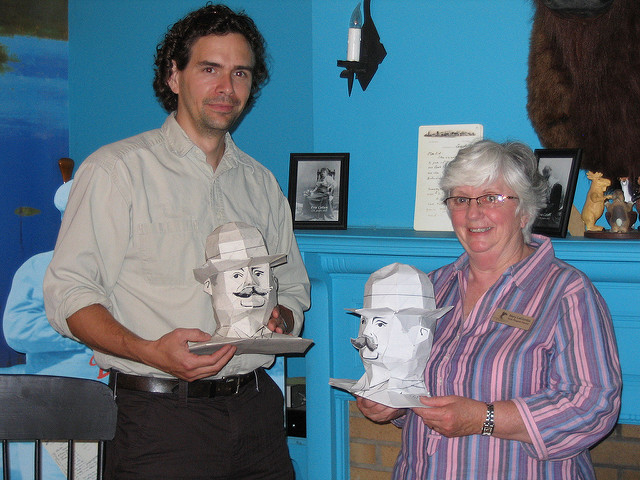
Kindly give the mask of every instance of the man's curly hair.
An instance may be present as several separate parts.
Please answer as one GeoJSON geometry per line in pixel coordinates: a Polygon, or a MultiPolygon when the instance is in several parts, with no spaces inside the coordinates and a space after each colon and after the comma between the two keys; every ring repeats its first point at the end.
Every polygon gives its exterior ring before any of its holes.
{"type": "Polygon", "coordinates": [[[200,37],[211,35],[225,35],[229,33],[239,33],[245,37],[253,53],[255,63],[252,73],[252,84],[247,106],[248,108],[255,102],[261,88],[268,81],[269,75],[266,57],[265,41],[252,19],[242,11],[237,13],[224,5],[215,5],[209,4],[189,14],[177,22],[169,29],[162,42],[157,45],[156,52],[153,86],[157,98],[167,112],[176,111],[178,103],[178,95],[174,93],[168,85],[168,81],[172,73],[173,60],[179,70],[183,70],[190,60],[191,48],[200,37]]]}

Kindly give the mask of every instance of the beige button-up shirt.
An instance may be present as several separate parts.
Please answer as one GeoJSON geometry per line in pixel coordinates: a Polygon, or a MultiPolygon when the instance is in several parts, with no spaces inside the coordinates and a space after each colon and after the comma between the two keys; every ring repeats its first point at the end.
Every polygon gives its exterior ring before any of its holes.
{"type": "MultiPolygon", "coordinates": [[[[266,168],[238,149],[228,133],[225,139],[225,153],[215,173],[207,162],[205,155],[188,137],[171,114],[162,127],[101,148],[83,162],[76,175],[52,260],[45,277],[44,290],[47,315],[54,328],[62,334],[73,338],[65,319],[82,308],[94,304],[104,305],[120,323],[142,338],[154,340],[178,327],[197,328],[212,334],[216,328],[210,297],[194,278],[193,269],[205,263],[205,239],[219,225],[232,221],[240,221],[256,226],[263,234],[269,254],[286,253],[288,262],[273,269],[279,283],[278,302],[292,310],[295,317],[294,335],[302,328],[303,311],[309,307],[309,281],[293,234],[290,208],[274,176],[266,168]]],[[[95,352],[96,361],[104,369],[115,368],[126,373],[166,377],[166,373],[130,360],[95,352]]],[[[273,356],[244,354],[234,357],[217,377],[245,373],[273,362],[273,356]]]]}

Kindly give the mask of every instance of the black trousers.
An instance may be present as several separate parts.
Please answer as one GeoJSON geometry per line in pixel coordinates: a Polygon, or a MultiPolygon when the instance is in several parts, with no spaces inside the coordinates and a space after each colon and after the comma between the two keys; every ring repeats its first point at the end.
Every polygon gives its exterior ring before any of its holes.
{"type": "Polygon", "coordinates": [[[212,479],[290,480],[295,476],[287,445],[283,417],[283,396],[279,388],[263,369],[257,369],[257,382],[243,386],[236,395],[211,398],[194,398],[180,399],[177,394],[158,394],[117,389],[118,418],[116,436],[107,446],[105,479],[123,480],[164,479],[178,480],[183,479],[197,480],[212,479]]]}

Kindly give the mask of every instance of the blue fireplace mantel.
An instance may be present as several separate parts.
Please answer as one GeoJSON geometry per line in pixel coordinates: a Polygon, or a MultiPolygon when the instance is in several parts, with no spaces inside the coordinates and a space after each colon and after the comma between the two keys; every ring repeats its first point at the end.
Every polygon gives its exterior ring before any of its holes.
{"type": "MultiPolygon", "coordinates": [[[[427,272],[453,261],[463,250],[452,232],[419,232],[401,229],[350,228],[346,230],[322,230],[296,231],[296,235],[312,284],[312,303],[305,320],[304,337],[312,339],[315,343],[305,356],[307,415],[307,438],[295,440],[292,455],[303,468],[303,477],[310,480],[349,479],[349,440],[348,403],[353,397],[328,385],[329,378],[343,378],[358,379],[365,372],[358,354],[348,340],[357,335],[359,319],[344,309],[361,307],[365,281],[372,272],[393,262],[409,264],[427,272]]],[[[622,405],[619,423],[640,425],[640,363],[636,358],[640,337],[640,242],[631,240],[597,240],[578,237],[553,240],[556,255],[586,273],[601,292],[612,313],[619,349],[624,381],[622,405]]]]}

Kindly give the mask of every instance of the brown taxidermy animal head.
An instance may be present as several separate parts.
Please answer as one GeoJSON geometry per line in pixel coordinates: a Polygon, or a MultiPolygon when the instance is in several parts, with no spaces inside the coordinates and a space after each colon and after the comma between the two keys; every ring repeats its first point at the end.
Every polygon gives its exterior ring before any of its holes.
{"type": "Polygon", "coordinates": [[[535,0],[535,12],[530,42],[527,110],[533,126],[544,148],[583,148],[582,168],[602,172],[605,177],[614,179],[623,176],[636,177],[640,172],[639,152],[640,148],[640,0],[535,0]]]}
{"type": "Polygon", "coordinates": [[[562,17],[569,18],[589,18],[594,17],[606,12],[611,6],[614,0],[541,0],[540,4],[542,4],[554,13],[562,17]]]}

